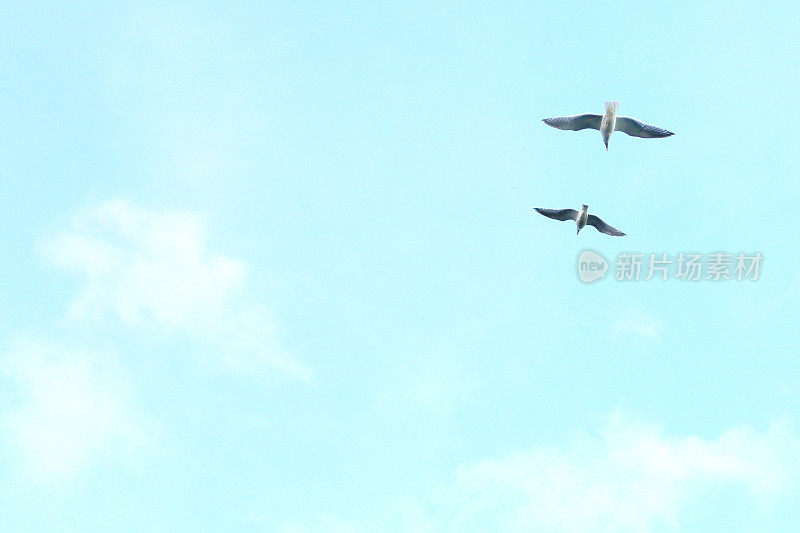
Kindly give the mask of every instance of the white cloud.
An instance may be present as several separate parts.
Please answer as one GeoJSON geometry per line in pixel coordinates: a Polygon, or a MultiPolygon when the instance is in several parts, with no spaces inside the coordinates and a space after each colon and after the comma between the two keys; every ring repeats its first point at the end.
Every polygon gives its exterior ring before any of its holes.
{"type": "Polygon", "coordinates": [[[785,425],[775,425],[762,434],[749,428],[732,429],[711,440],[695,436],[669,437],[656,427],[629,423],[617,418],[597,436],[577,441],[565,449],[543,447],[466,467],[457,472],[454,486],[442,489],[432,508],[436,523],[445,525],[443,529],[480,530],[579,532],[588,531],[648,531],[660,524],[677,525],[681,509],[694,497],[720,485],[733,484],[745,487],[758,503],[770,503],[790,483],[796,482],[798,474],[796,462],[800,441],[785,425]]]}
{"type": "Polygon", "coordinates": [[[625,336],[633,335],[653,341],[659,341],[664,328],[664,323],[641,310],[631,310],[626,313],[618,317],[613,323],[611,333],[612,340],[616,341],[625,336]]]}
{"type": "Polygon", "coordinates": [[[733,487],[744,488],[735,498],[749,498],[757,508],[766,509],[794,492],[800,480],[800,467],[796,459],[800,451],[800,437],[785,423],[776,423],[764,432],[747,427],[735,427],[714,438],[666,435],[658,426],[632,422],[616,414],[605,427],[596,434],[579,436],[564,446],[543,446],[466,466],[457,470],[452,479],[435,490],[412,499],[402,498],[389,505],[384,515],[369,524],[356,524],[326,515],[310,518],[304,525],[287,524],[284,531],[395,531],[400,532],[467,531],[547,532],[552,533],[681,531],[681,512],[709,493],[733,487]]]}
{"type": "Polygon", "coordinates": [[[276,530],[280,533],[309,533],[323,531],[330,533],[364,533],[371,530],[369,530],[332,515],[324,515],[315,520],[313,526],[290,523],[281,524],[276,530]]]}
{"type": "Polygon", "coordinates": [[[122,199],[103,203],[75,217],[69,230],[44,243],[41,251],[55,264],[76,272],[83,280],[82,286],[70,307],[70,315],[77,320],[101,320],[110,315],[133,327],[154,327],[188,334],[207,345],[220,350],[217,359],[232,369],[250,369],[255,364],[264,363],[298,375],[307,374],[303,366],[281,355],[274,340],[274,324],[264,306],[243,301],[242,295],[249,267],[242,261],[209,252],[206,247],[203,223],[198,215],[183,211],[156,212],[135,206],[122,199]]]}
{"type": "Polygon", "coordinates": [[[6,406],[11,391],[18,390],[20,403],[3,410],[2,427],[4,436],[23,457],[25,474],[40,480],[56,480],[69,478],[101,456],[137,449],[146,443],[131,405],[128,384],[112,359],[94,353],[74,351],[37,343],[20,343],[0,358],[0,369],[12,387],[5,386],[6,406]]]}
{"type": "Polygon", "coordinates": [[[85,280],[84,286],[70,308],[75,318],[99,318],[106,312],[112,312],[129,325],[153,322],[177,329],[192,328],[217,313],[230,297],[242,289],[247,267],[240,261],[208,253],[205,249],[202,224],[198,217],[188,212],[178,211],[159,213],[137,208],[122,200],[104,203],[76,218],[71,230],[59,235],[44,246],[45,253],[54,263],[78,272],[85,280]]]}

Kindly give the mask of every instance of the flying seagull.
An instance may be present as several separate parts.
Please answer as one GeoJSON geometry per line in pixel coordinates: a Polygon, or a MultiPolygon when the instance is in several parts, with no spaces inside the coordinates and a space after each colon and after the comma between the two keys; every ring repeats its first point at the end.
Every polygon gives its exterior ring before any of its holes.
{"type": "Polygon", "coordinates": [[[605,115],[586,114],[564,117],[546,118],[542,121],[556,129],[577,131],[589,128],[599,130],[602,134],[607,151],[610,137],[614,131],[621,131],[631,136],[646,138],[660,138],[675,135],[671,132],[655,126],[648,125],[628,117],[616,117],[616,111],[620,104],[620,101],[607,101],[605,105],[605,115]]]}
{"type": "Polygon", "coordinates": [[[537,212],[545,216],[553,219],[562,221],[569,220],[575,220],[577,224],[577,234],[588,224],[595,227],[599,232],[614,236],[625,236],[625,233],[620,231],[606,223],[597,216],[588,214],[588,206],[583,204],[580,212],[573,209],[552,209],[534,208],[537,212]]]}

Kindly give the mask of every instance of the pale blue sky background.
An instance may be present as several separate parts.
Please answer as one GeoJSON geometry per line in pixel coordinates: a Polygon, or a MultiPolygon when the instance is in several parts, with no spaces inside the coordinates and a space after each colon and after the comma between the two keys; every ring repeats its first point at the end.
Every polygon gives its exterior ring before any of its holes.
{"type": "Polygon", "coordinates": [[[2,373],[0,377],[0,529],[11,531],[424,531],[795,531],[800,499],[798,457],[800,262],[794,211],[800,202],[799,101],[800,9],[795,2],[619,5],[615,3],[192,3],[6,3],[2,5],[0,104],[0,212],[2,373]],[[586,286],[575,278],[575,257],[587,247],[613,258],[620,252],[761,252],[765,257],[758,282],[602,282],[586,286]],[[621,100],[620,112],[677,133],[666,140],[643,140],[616,134],[607,153],[598,132],[559,132],[540,123],[545,116],[600,112],[606,99],[621,100]],[[620,240],[532,214],[531,207],[575,208],[583,204],[629,235],[620,240]]]}

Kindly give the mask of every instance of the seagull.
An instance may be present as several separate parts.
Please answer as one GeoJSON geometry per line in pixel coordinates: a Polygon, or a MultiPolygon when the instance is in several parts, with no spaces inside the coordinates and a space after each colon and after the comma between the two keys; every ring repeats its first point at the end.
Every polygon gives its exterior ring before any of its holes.
{"type": "Polygon", "coordinates": [[[674,135],[674,133],[658,127],[645,124],[629,117],[616,117],[616,111],[620,104],[620,101],[607,101],[605,105],[605,115],[587,114],[563,117],[544,118],[543,122],[557,129],[578,131],[589,128],[600,130],[607,150],[610,137],[614,131],[621,131],[631,136],[646,138],[659,138],[674,135]]]}
{"type": "Polygon", "coordinates": [[[553,219],[562,221],[569,220],[575,220],[577,224],[577,234],[588,224],[595,227],[599,232],[614,236],[625,236],[625,233],[620,231],[606,223],[597,216],[588,214],[588,205],[583,204],[580,212],[573,209],[553,209],[533,208],[539,213],[545,216],[553,219]]]}

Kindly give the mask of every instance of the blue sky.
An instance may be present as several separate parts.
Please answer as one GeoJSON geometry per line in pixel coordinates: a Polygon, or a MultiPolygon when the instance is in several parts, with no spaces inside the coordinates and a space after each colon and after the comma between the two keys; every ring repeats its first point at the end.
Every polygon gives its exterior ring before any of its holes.
{"type": "Polygon", "coordinates": [[[624,8],[614,3],[229,3],[6,3],[2,4],[2,138],[0,366],[0,529],[12,531],[794,531],[798,518],[800,258],[792,218],[800,199],[800,144],[796,130],[800,9],[795,3],[675,3],[624,8]],[[618,253],[761,252],[765,259],[757,282],[578,282],[574,260],[587,247],[613,259],[618,253]],[[605,151],[599,132],[561,132],[541,124],[542,117],[600,112],[611,98],[623,102],[618,112],[676,132],[668,139],[644,140],[616,134],[605,151]],[[628,235],[619,239],[542,218],[531,207],[575,208],[583,204],[628,235]]]}

